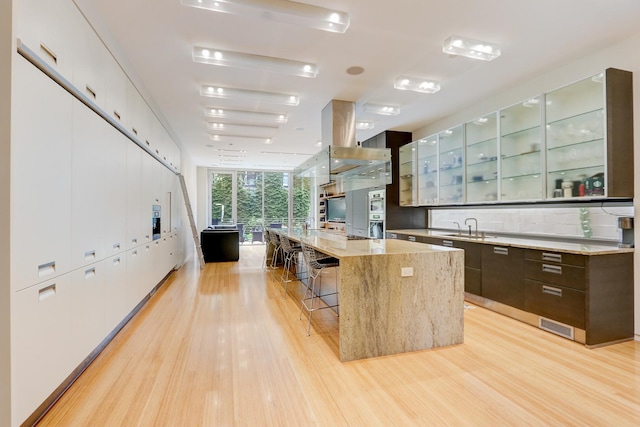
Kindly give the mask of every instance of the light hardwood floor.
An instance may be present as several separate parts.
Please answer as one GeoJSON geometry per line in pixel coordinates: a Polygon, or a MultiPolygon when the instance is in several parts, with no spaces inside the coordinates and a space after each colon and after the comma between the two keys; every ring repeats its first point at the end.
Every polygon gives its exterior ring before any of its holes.
{"type": "Polygon", "coordinates": [[[472,307],[465,311],[465,344],[451,347],[346,363],[339,362],[337,354],[338,320],[330,310],[315,312],[311,337],[306,337],[306,319],[298,320],[300,305],[296,286],[290,286],[290,297],[283,301],[277,274],[264,272],[261,266],[264,246],[241,247],[239,263],[209,263],[201,273],[192,262],[176,272],[65,394],[39,425],[44,426],[415,426],[467,425],[471,426],[526,425],[624,426],[640,425],[640,342],[629,342],[594,350],[480,308],[472,307]]]}

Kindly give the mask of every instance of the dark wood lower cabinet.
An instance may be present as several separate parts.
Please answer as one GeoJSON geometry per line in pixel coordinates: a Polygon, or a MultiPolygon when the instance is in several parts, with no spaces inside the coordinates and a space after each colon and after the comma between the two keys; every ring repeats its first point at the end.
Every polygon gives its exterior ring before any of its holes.
{"type": "Polygon", "coordinates": [[[585,292],[573,289],[559,287],[531,280],[525,279],[525,311],[530,312],[561,323],[583,329],[585,329],[585,292]]]}
{"type": "Polygon", "coordinates": [[[523,281],[524,255],[524,249],[520,248],[488,245],[483,245],[482,250],[482,273],[481,296],[519,309],[525,310],[525,291],[523,281]]]}

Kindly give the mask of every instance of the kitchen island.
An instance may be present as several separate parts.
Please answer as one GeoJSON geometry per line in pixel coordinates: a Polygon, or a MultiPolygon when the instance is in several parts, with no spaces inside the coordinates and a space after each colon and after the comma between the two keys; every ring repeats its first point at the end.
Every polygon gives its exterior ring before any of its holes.
{"type": "Polygon", "coordinates": [[[375,239],[349,240],[343,235],[321,231],[309,231],[308,235],[286,234],[290,239],[298,241],[302,240],[319,251],[339,259],[338,285],[340,309],[339,332],[339,357],[342,362],[458,344],[463,342],[464,282],[464,254],[462,250],[398,240],[379,240],[375,239]]]}

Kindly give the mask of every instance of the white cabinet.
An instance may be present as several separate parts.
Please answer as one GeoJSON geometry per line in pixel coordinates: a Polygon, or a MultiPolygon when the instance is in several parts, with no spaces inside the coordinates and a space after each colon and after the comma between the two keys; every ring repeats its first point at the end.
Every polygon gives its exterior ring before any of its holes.
{"type": "Polygon", "coordinates": [[[12,166],[11,197],[11,251],[12,255],[11,288],[15,291],[52,278],[70,270],[71,236],[71,166],[72,101],[69,94],[23,58],[16,58],[13,88],[11,162],[12,166]]]}
{"type": "Polygon", "coordinates": [[[103,304],[105,308],[105,337],[119,324],[132,309],[127,301],[127,260],[128,258],[127,251],[102,261],[104,265],[105,284],[104,299],[103,304]]]}
{"type": "Polygon", "coordinates": [[[77,23],[82,17],[72,1],[66,0],[22,0],[13,2],[15,9],[15,35],[30,49],[42,58],[54,69],[67,79],[71,80],[72,76],[74,57],[73,44],[76,37],[77,23]]]}
{"type": "Polygon", "coordinates": [[[142,156],[146,156],[139,147],[132,143],[128,143],[126,150],[127,161],[126,174],[126,229],[127,227],[126,236],[127,248],[130,249],[143,243],[142,212],[142,156]]]}
{"type": "Polygon", "coordinates": [[[12,294],[12,338],[11,343],[12,365],[12,399],[15,411],[13,418],[16,425],[24,421],[64,380],[76,366],[68,353],[72,345],[71,332],[71,312],[73,308],[70,275],[62,275],[53,279],[12,294]]]}
{"type": "Polygon", "coordinates": [[[438,137],[439,139],[439,199],[440,203],[447,204],[453,203],[458,204],[464,202],[464,196],[463,192],[464,188],[463,182],[464,164],[464,129],[462,124],[439,133],[438,137]]]}
{"type": "Polygon", "coordinates": [[[399,184],[400,194],[400,198],[399,202],[400,206],[415,206],[417,203],[417,187],[415,184],[416,170],[415,172],[416,162],[416,142],[412,142],[399,148],[399,174],[400,180],[399,184]]]}
{"type": "Polygon", "coordinates": [[[436,204],[438,201],[438,135],[433,135],[417,141],[417,166],[416,164],[417,182],[418,205],[425,205],[436,204]]]}
{"type": "Polygon", "coordinates": [[[74,59],[72,84],[83,94],[102,109],[106,109],[106,70],[111,59],[110,55],[106,48],[91,27],[83,19],[76,23],[76,32],[73,44],[74,59]]]}
{"type": "Polygon", "coordinates": [[[129,121],[127,105],[128,104],[127,97],[128,78],[115,60],[111,56],[106,66],[106,99],[105,112],[113,118],[126,129],[129,129],[129,121]]]}
{"type": "Polygon", "coordinates": [[[493,113],[474,120],[465,124],[465,137],[466,141],[465,148],[466,168],[465,172],[466,180],[466,199],[467,203],[480,202],[489,202],[498,200],[498,131],[497,114],[493,113]]]}
{"type": "Polygon", "coordinates": [[[106,256],[114,255],[125,250],[127,245],[126,233],[127,227],[127,218],[125,214],[127,210],[127,145],[134,145],[114,128],[108,125],[105,129],[109,134],[106,142],[103,160],[106,167],[102,178],[103,204],[104,212],[100,217],[104,225],[103,229],[106,247],[106,256]]]}

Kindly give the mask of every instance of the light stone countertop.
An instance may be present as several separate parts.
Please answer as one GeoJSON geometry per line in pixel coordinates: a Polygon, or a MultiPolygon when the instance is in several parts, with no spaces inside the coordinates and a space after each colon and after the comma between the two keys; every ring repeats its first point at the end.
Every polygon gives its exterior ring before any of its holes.
{"type": "Polygon", "coordinates": [[[343,234],[334,232],[315,230],[309,230],[308,235],[294,234],[286,233],[290,240],[300,241],[302,239],[311,246],[319,251],[339,259],[357,256],[409,254],[437,252],[455,251],[460,249],[439,246],[394,239],[375,239],[347,240],[347,236],[343,234]]]}
{"type": "Polygon", "coordinates": [[[530,237],[502,236],[489,233],[487,238],[467,238],[459,236],[453,236],[454,231],[422,229],[398,229],[396,230],[387,230],[387,232],[408,235],[424,237],[435,237],[450,240],[455,240],[473,242],[483,244],[518,247],[530,249],[556,251],[584,255],[601,255],[627,253],[634,252],[634,248],[619,248],[615,243],[609,244],[602,244],[587,242],[567,241],[530,237]]]}

